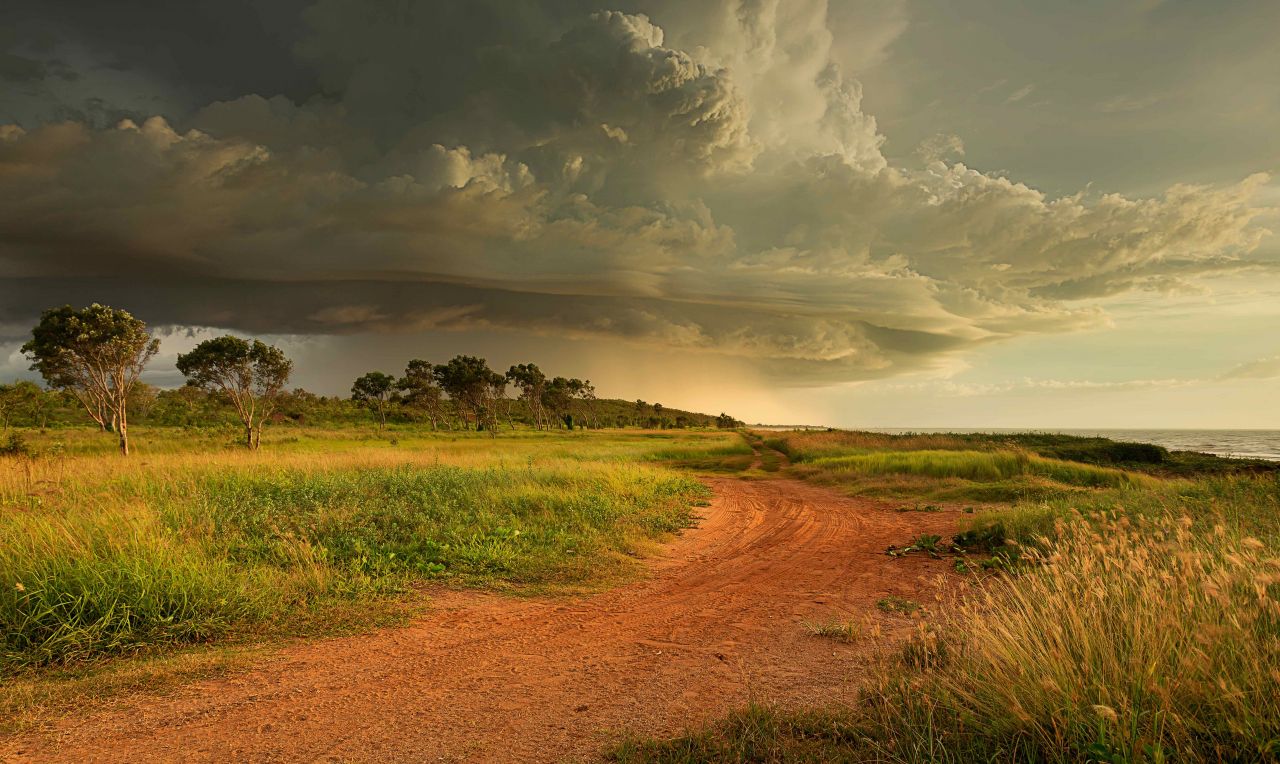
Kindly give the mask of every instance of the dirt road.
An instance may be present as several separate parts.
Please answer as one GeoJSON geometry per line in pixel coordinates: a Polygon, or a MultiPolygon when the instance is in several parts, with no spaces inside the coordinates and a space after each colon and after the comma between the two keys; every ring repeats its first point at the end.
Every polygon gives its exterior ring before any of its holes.
{"type": "Polygon", "coordinates": [[[489,595],[443,592],[428,615],[410,627],[298,645],[246,672],[195,684],[167,698],[136,698],[107,711],[64,721],[52,731],[0,743],[0,761],[591,761],[625,729],[644,734],[667,734],[713,718],[754,698],[821,705],[851,696],[865,651],[809,635],[803,622],[872,614],[900,632],[910,627],[906,618],[878,613],[874,603],[889,593],[925,601],[944,563],[919,557],[892,559],[883,550],[923,532],[947,533],[957,521],[953,513],[897,513],[890,504],[846,498],[798,480],[711,480],[716,496],[698,528],[684,533],[653,565],[653,575],[633,585],[575,600],[519,600],[489,595]]]}

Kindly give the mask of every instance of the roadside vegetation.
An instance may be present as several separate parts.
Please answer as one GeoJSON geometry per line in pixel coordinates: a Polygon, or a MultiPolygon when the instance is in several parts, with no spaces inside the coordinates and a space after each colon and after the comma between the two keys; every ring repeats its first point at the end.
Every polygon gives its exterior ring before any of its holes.
{"type": "Polygon", "coordinates": [[[1245,459],[1229,459],[1191,452],[1171,452],[1159,446],[1053,434],[913,434],[897,435],[863,432],[823,431],[778,434],[763,441],[789,458],[795,475],[854,494],[913,500],[1001,505],[1058,500],[1086,500],[1100,488],[1155,490],[1179,478],[1201,480],[1211,476],[1266,474],[1280,470],[1280,463],[1245,459]]]}
{"type": "MultiPolygon", "coordinates": [[[[1003,436],[896,436],[835,432],[786,434],[769,442],[797,462],[799,475],[853,491],[902,492],[907,482],[862,484],[883,477],[908,481],[917,495],[978,494],[986,487],[1016,479],[1036,479],[1039,492],[985,505],[954,538],[906,539],[889,554],[928,553],[952,557],[958,572],[954,601],[926,610],[913,637],[900,645],[881,645],[870,678],[849,703],[808,710],[773,707],[765,700],[704,728],[667,740],[626,739],[612,754],[621,762],[927,762],[1018,761],[1078,762],[1273,761],[1280,756],[1280,473],[1271,464],[1164,453],[1148,462],[1100,456],[1131,452],[1128,444],[1075,443],[1063,436],[1037,436],[1014,444],[1003,436]]],[[[809,626],[814,634],[841,641],[842,623],[809,626]]],[[[886,612],[904,613],[911,605],[887,598],[877,606],[886,612]]]]}

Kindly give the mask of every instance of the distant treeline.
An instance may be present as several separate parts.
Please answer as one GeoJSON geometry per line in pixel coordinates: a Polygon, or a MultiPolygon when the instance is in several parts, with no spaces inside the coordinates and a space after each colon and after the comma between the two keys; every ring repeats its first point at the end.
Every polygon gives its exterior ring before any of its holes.
{"type": "Polygon", "coordinates": [[[246,447],[257,448],[265,422],[340,426],[374,419],[381,427],[390,422],[424,422],[436,429],[475,429],[495,433],[522,425],[541,429],[621,427],[675,428],[704,427],[734,428],[743,423],[724,413],[715,416],[665,408],[658,403],[598,399],[590,380],[546,375],[535,363],[516,364],[503,373],[491,369],[483,358],[461,354],[440,365],[417,359],[409,361],[400,377],[373,370],[353,380],[351,398],[320,396],[300,388],[286,389],[294,364],[278,347],[229,335],[208,339],[178,357],[176,366],[188,383],[177,390],[158,389],[138,379],[158,351],[159,341],[150,336],[144,323],[122,310],[96,304],[81,309],[65,306],[46,310],[22,350],[48,384],[48,390],[26,380],[0,386],[0,427],[24,426],[47,427],[92,419],[103,431],[117,434],[122,453],[128,454],[128,423],[192,427],[234,425],[242,428],[246,447]]]}
{"type": "MultiPolygon", "coordinates": [[[[166,390],[139,381],[129,396],[128,409],[131,423],[152,426],[195,427],[230,427],[241,423],[228,397],[190,385],[166,390]]],[[[726,414],[717,416],[671,408],[639,400],[597,399],[575,402],[564,414],[573,417],[574,427],[591,428],[636,427],[654,429],[709,428],[735,428],[744,424],[726,414]]],[[[83,425],[86,420],[80,403],[67,393],[45,389],[31,381],[17,381],[11,384],[0,384],[0,432],[12,427],[48,428],[83,425]]],[[[271,424],[325,427],[365,425],[378,421],[378,415],[365,402],[349,397],[319,395],[299,387],[279,394],[277,408],[267,419],[271,424]]],[[[499,426],[539,427],[538,420],[525,401],[515,397],[500,401],[499,426]]],[[[386,422],[390,424],[432,424],[427,414],[407,403],[402,395],[392,395],[386,403],[386,422]]],[[[444,399],[437,415],[436,428],[443,430],[473,429],[450,400],[444,399]]],[[[569,424],[562,419],[552,425],[563,429],[569,424]]]]}

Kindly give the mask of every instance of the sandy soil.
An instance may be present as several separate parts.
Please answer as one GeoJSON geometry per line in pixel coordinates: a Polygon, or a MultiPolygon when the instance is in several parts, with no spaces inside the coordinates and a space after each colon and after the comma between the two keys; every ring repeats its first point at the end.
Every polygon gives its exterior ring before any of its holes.
{"type": "Polygon", "coordinates": [[[883,550],[923,532],[950,533],[958,521],[955,513],[897,513],[889,503],[847,498],[798,480],[710,480],[716,496],[698,527],[685,533],[652,562],[652,575],[633,585],[578,599],[520,600],[476,593],[438,592],[428,615],[409,627],[299,644],[243,673],[195,684],[167,697],[135,697],[87,715],[66,719],[49,731],[0,742],[0,760],[102,762],[183,761],[590,761],[623,733],[668,734],[710,720],[753,699],[824,705],[853,697],[868,648],[843,645],[807,634],[804,622],[873,615],[894,635],[907,631],[910,620],[877,612],[874,602],[890,593],[928,603],[946,564],[923,557],[891,558],[883,550]]]}

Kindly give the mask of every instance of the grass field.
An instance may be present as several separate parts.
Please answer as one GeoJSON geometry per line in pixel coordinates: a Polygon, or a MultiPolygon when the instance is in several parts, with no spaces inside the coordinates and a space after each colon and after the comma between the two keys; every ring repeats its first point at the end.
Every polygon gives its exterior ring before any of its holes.
{"type": "Polygon", "coordinates": [[[324,431],[267,442],[257,454],[219,446],[179,431],[139,431],[137,455],[125,461],[110,453],[110,440],[92,432],[52,431],[31,439],[39,457],[0,460],[0,625],[4,632],[0,674],[90,662],[115,654],[150,652],[172,646],[321,630],[357,601],[371,624],[394,608],[399,595],[424,581],[522,591],[597,584],[627,575],[646,544],[687,526],[707,490],[686,473],[663,466],[665,460],[708,461],[751,453],[735,433],[514,433],[497,442],[477,435],[324,431]]]}
{"type": "MultiPolygon", "coordinates": [[[[1196,473],[1190,456],[1175,470],[1128,470],[1051,458],[995,443],[954,436],[884,436],[855,433],[796,433],[769,441],[797,462],[799,476],[855,491],[928,497],[957,491],[973,495],[1015,479],[1035,478],[1039,493],[989,505],[970,522],[967,555],[957,555],[957,569],[979,571],[955,590],[955,601],[932,611],[906,645],[881,647],[869,680],[855,704],[807,710],[773,708],[766,699],[715,724],[669,740],[627,739],[612,754],[620,762],[930,762],[1021,761],[1075,762],[1272,761],[1280,757],[1280,476],[1273,470],[1204,459],[1205,471],[1196,473]],[[967,562],[973,553],[996,554],[1006,562],[993,574],[967,562]]],[[[816,638],[857,642],[856,621],[809,626],[816,638]]],[[[1096,450],[1095,445],[1055,441],[1054,448],[1096,450]]]]}

